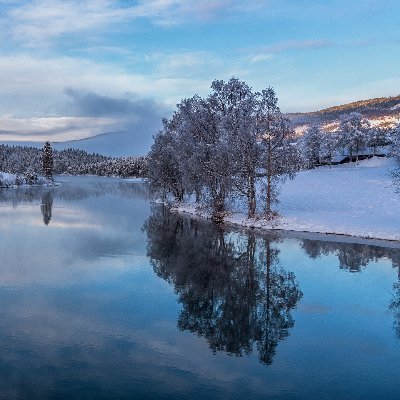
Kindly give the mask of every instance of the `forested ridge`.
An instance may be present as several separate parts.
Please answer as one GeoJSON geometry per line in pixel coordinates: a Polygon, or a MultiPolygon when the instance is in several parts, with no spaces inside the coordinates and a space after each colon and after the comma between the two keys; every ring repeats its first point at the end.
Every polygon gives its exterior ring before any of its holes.
{"type": "MultiPolygon", "coordinates": [[[[144,176],[146,169],[146,157],[133,157],[113,158],[94,153],[88,153],[82,150],[76,149],[68,149],[64,150],[53,150],[53,161],[54,165],[53,174],[67,174],[78,175],[87,174],[105,176],[138,177],[144,176]]],[[[24,174],[32,172],[38,174],[42,174],[41,162],[43,155],[43,150],[34,147],[18,146],[0,145],[0,171],[15,174],[24,174]]]]}

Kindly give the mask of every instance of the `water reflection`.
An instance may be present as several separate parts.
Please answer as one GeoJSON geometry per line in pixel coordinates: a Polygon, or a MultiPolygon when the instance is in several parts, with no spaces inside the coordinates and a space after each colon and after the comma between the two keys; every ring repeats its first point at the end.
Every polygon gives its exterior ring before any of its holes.
{"type": "Polygon", "coordinates": [[[106,178],[102,179],[90,177],[61,177],[62,185],[53,188],[43,187],[20,187],[16,189],[0,189],[0,204],[11,204],[14,209],[21,205],[32,204],[38,204],[42,215],[44,224],[48,226],[53,216],[53,201],[79,202],[83,200],[111,195],[122,198],[131,199],[148,199],[149,195],[146,186],[138,181],[134,184],[128,180],[113,178],[114,179],[106,178]]]}
{"type": "MultiPolygon", "coordinates": [[[[53,198],[69,201],[80,201],[88,198],[99,197],[109,194],[124,198],[135,198],[148,199],[149,195],[145,185],[139,183],[133,184],[128,180],[113,178],[106,178],[102,179],[87,177],[70,177],[66,178],[60,178],[61,185],[51,189],[53,198]]],[[[16,189],[0,189],[0,203],[11,203],[15,207],[21,204],[30,203],[34,202],[40,199],[45,193],[49,192],[49,188],[43,187],[20,187],[16,189]]]]}
{"type": "Polygon", "coordinates": [[[397,247],[384,247],[354,243],[341,243],[317,240],[303,239],[301,242],[301,246],[310,258],[315,259],[329,255],[335,255],[339,262],[339,268],[354,273],[359,273],[372,262],[377,262],[383,259],[389,260],[394,268],[397,268],[397,273],[398,281],[393,284],[392,298],[389,304],[389,309],[393,314],[394,318],[393,329],[400,340],[400,249],[397,247]]]}
{"type": "Polygon", "coordinates": [[[301,240],[301,246],[309,257],[313,259],[316,259],[322,256],[326,256],[331,254],[336,256],[339,262],[339,268],[354,273],[359,272],[369,264],[372,262],[376,262],[381,259],[387,259],[391,261],[394,268],[398,268],[400,271],[400,251],[398,248],[394,248],[346,242],[339,242],[305,239],[301,240]]]}
{"type": "Polygon", "coordinates": [[[42,195],[41,211],[43,216],[43,221],[46,226],[48,225],[51,219],[52,215],[53,198],[52,193],[49,191],[42,195]]]}
{"type": "Polygon", "coordinates": [[[393,286],[393,290],[392,299],[389,305],[389,310],[393,313],[394,319],[393,328],[399,340],[400,338],[400,281],[399,283],[395,283],[393,286]]]}
{"type": "Polygon", "coordinates": [[[0,192],[0,197],[8,196],[0,205],[0,374],[1,398],[14,399],[78,398],[231,399],[274,399],[369,398],[397,399],[399,391],[400,344],[395,335],[400,329],[400,290],[396,283],[391,300],[393,282],[399,282],[394,268],[399,266],[400,246],[384,243],[380,246],[334,242],[330,235],[314,241],[299,236],[290,238],[222,230],[204,221],[194,221],[165,213],[158,207],[151,212],[148,200],[136,185],[119,181],[73,179],[54,189],[0,192]],[[49,221],[51,200],[48,191],[53,199],[49,226],[43,226],[43,216],[49,221]],[[12,209],[12,198],[18,208],[12,209]]]}
{"type": "Polygon", "coordinates": [[[303,295],[294,274],[280,267],[276,236],[255,237],[253,233],[244,234],[237,238],[231,237],[219,227],[207,222],[191,220],[171,213],[161,206],[155,205],[149,218],[144,227],[148,237],[148,253],[155,273],[174,286],[175,291],[182,306],[178,321],[179,330],[189,331],[205,338],[213,352],[223,351],[236,356],[250,354],[256,345],[260,361],[268,365],[272,363],[278,343],[288,337],[295,323],[291,313],[303,295]]]}

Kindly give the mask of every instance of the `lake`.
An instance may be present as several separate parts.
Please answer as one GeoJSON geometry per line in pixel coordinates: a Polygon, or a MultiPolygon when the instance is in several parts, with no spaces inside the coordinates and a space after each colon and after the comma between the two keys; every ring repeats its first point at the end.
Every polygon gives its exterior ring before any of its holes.
{"type": "Polygon", "coordinates": [[[145,188],[141,183],[108,178],[62,177],[60,188],[0,189],[0,266],[0,398],[9,399],[381,399],[398,399],[400,395],[400,244],[319,235],[267,233],[217,226],[209,222],[170,213],[160,205],[150,201],[145,188]]]}

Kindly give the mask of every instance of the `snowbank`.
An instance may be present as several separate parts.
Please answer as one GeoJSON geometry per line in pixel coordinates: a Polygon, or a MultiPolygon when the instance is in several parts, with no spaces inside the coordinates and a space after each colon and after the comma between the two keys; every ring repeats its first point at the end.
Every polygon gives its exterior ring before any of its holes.
{"type": "Polygon", "coordinates": [[[45,186],[49,187],[58,186],[58,183],[50,182],[43,177],[37,177],[34,181],[34,183],[29,184],[26,176],[12,174],[0,171],[0,188],[12,188],[25,187],[38,186],[42,187],[45,186]]]}
{"type": "MultiPolygon", "coordinates": [[[[321,167],[314,169],[300,172],[293,181],[287,181],[283,186],[279,197],[280,202],[276,208],[280,215],[277,219],[269,222],[263,219],[247,219],[244,206],[226,217],[225,222],[243,226],[270,229],[349,235],[357,237],[400,241],[400,195],[395,192],[389,171],[396,166],[393,159],[375,157],[361,162],[328,167],[321,167]]],[[[198,212],[193,204],[180,204],[173,207],[178,211],[208,217],[207,212],[198,212]]]]}

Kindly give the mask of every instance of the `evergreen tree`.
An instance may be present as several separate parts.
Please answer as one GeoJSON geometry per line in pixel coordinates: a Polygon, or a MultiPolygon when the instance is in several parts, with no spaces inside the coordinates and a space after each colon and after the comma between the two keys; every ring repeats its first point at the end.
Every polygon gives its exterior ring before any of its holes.
{"type": "Polygon", "coordinates": [[[54,167],[53,158],[53,153],[51,145],[49,141],[47,141],[44,146],[43,148],[42,159],[42,171],[46,179],[53,181],[53,171],[54,167]]]}

